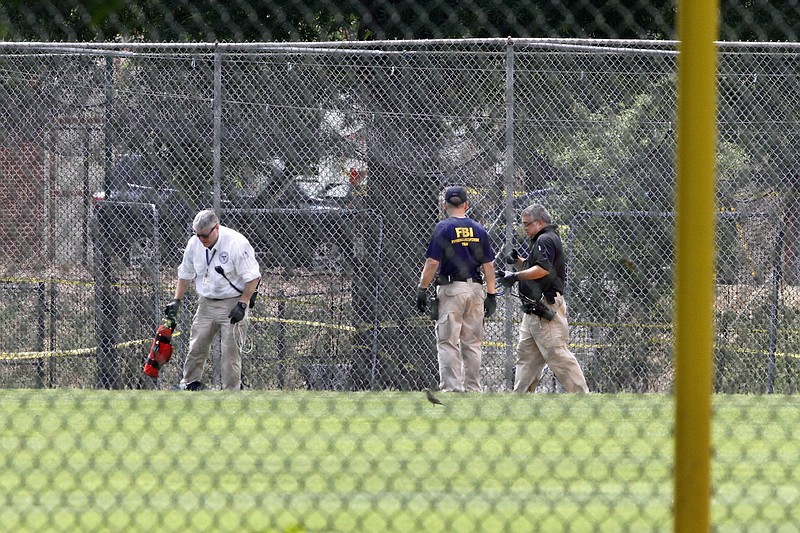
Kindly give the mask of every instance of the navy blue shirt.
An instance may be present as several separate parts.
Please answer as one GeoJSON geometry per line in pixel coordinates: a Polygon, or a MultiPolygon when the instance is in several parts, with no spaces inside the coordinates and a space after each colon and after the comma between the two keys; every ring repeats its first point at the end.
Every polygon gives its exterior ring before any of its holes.
{"type": "Polygon", "coordinates": [[[495,256],[488,233],[480,223],[468,217],[449,217],[436,225],[425,256],[440,262],[438,274],[461,279],[479,279],[481,275],[481,264],[494,262],[495,256]]]}

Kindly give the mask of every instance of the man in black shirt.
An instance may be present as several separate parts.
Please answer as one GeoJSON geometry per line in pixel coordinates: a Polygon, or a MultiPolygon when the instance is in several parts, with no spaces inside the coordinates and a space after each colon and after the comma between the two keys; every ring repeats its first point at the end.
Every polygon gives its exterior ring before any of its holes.
{"type": "Polygon", "coordinates": [[[525,208],[520,215],[525,234],[531,239],[531,252],[529,257],[520,257],[515,249],[506,260],[516,268],[518,272],[503,272],[497,281],[508,288],[519,281],[519,291],[525,313],[520,329],[520,334],[516,352],[517,358],[514,391],[519,393],[533,392],[541,379],[544,368],[548,366],[567,392],[588,393],[584,375],[573,353],[568,349],[569,337],[566,304],[563,296],[566,273],[563,246],[549,213],[543,206],[536,204],[525,208]]]}

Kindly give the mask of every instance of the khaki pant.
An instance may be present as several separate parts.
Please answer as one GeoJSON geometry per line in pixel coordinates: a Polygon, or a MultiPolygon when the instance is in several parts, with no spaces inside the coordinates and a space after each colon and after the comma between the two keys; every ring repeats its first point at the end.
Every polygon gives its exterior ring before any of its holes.
{"type": "Polygon", "coordinates": [[[514,392],[521,393],[535,390],[542,376],[545,366],[548,366],[567,392],[587,393],[588,389],[584,375],[574,355],[568,348],[569,334],[565,301],[562,295],[557,295],[554,304],[547,306],[555,312],[554,320],[548,321],[535,315],[524,315],[520,329],[520,334],[516,352],[517,359],[515,377],[514,392]]]}
{"type": "Polygon", "coordinates": [[[193,320],[188,352],[184,366],[182,383],[186,384],[196,381],[202,381],[203,368],[210,353],[211,343],[215,335],[219,332],[221,340],[221,385],[223,389],[241,390],[241,353],[234,337],[234,329],[237,328],[236,337],[241,340],[245,334],[247,325],[249,310],[242,321],[235,325],[230,324],[229,314],[238,301],[238,297],[219,300],[212,300],[199,296],[197,311],[193,320]]]}
{"type": "Polygon", "coordinates": [[[437,287],[437,295],[439,299],[439,315],[436,325],[437,351],[440,376],[440,391],[481,391],[481,361],[482,349],[481,345],[484,335],[484,286],[478,282],[468,282],[455,282],[437,287]]]}

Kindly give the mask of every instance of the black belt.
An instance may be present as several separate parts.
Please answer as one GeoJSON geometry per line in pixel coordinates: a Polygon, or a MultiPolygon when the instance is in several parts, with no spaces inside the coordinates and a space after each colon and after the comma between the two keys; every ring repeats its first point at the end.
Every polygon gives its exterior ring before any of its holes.
{"type": "Polygon", "coordinates": [[[440,285],[444,285],[449,284],[455,282],[466,282],[470,281],[482,283],[482,279],[478,276],[474,277],[462,277],[450,275],[444,275],[440,274],[436,276],[436,282],[440,285]]]}

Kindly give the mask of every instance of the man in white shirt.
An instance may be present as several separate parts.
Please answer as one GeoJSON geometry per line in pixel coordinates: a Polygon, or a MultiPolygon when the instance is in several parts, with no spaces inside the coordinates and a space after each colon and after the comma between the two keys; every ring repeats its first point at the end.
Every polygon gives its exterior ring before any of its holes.
{"type": "Polygon", "coordinates": [[[191,281],[194,280],[198,299],[197,310],[192,323],[190,340],[180,388],[194,390],[204,388],[201,381],[204,365],[210,352],[211,342],[218,331],[221,336],[221,385],[223,389],[237,390],[241,388],[241,343],[245,337],[248,305],[260,281],[260,271],[252,246],[244,236],[230,228],[220,225],[220,221],[214,210],[201,210],[195,217],[193,223],[194,234],[188,241],[178,273],[178,281],[173,301],[166,306],[165,315],[175,317],[191,281]]]}

